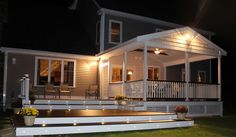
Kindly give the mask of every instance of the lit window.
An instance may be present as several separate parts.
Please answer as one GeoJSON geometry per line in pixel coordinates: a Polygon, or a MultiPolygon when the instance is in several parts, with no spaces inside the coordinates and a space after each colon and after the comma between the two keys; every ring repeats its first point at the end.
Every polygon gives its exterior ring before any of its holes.
{"type": "Polygon", "coordinates": [[[122,69],[120,68],[112,68],[112,82],[117,82],[122,81],[122,69]]]}
{"type": "Polygon", "coordinates": [[[37,85],[43,85],[48,82],[48,71],[49,61],[44,59],[40,59],[39,61],[38,59],[38,66],[37,71],[38,69],[37,74],[37,83],[38,81],[37,85]]]}
{"type": "Polygon", "coordinates": [[[74,62],[68,61],[64,61],[64,83],[70,85],[68,86],[73,86],[74,76],[74,62]]]}
{"type": "Polygon", "coordinates": [[[122,22],[118,21],[110,20],[109,25],[109,43],[116,44],[121,43],[122,41],[122,22]]]}
{"type": "Polygon", "coordinates": [[[148,67],[148,80],[159,80],[160,78],[160,68],[158,67],[148,67]]]}
{"type": "Polygon", "coordinates": [[[75,72],[74,69],[75,65],[75,61],[73,60],[70,61],[68,60],[53,59],[40,57],[35,60],[38,62],[36,68],[37,69],[36,72],[37,72],[36,77],[36,85],[44,85],[49,82],[56,86],[60,85],[62,83],[67,84],[70,86],[75,86],[74,83],[75,72]]]}
{"type": "MultiPolygon", "coordinates": [[[[122,68],[120,67],[113,67],[112,70],[112,75],[111,82],[118,82],[122,81],[122,68]]],[[[134,71],[131,69],[127,69],[126,72],[126,80],[129,81],[133,80],[133,75],[134,71]]]]}

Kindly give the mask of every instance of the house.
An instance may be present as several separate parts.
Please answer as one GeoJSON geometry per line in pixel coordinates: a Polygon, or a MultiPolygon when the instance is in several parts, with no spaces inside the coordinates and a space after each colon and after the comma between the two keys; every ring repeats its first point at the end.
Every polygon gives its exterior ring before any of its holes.
{"type": "Polygon", "coordinates": [[[45,51],[15,48],[1,47],[1,51],[4,53],[3,106],[8,108],[11,101],[12,94],[16,95],[20,94],[20,83],[19,81],[24,74],[29,74],[31,84],[35,89],[36,96],[40,99],[54,100],[52,96],[58,96],[56,92],[54,95],[45,94],[45,83],[52,83],[56,89],[62,83],[68,84],[71,89],[71,100],[64,96],[60,96],[60,99],[68,99],[69,101],[75,99],[85,99],[86,90],[91,85],[98,85],[99,89],[98,96],[99,100],[108,99],[113,99],[117,95],[125,95],[131,100],[142,102],[147,110],[173,112],[175,105],[182,104],[189,106],[189,114],[193,116],[222,115],[221,86],[221,57],[227,54],[225,51],[211,41],[211,37],[215,34],[212,32],[188,27],[177,24],[146,17],[99,7],[97,1],[90,1],[79,5],[85,7],[83,11],[79,10],[81,18],[90,38],[94,43],[98,50],[96,56],[45,51]]]}

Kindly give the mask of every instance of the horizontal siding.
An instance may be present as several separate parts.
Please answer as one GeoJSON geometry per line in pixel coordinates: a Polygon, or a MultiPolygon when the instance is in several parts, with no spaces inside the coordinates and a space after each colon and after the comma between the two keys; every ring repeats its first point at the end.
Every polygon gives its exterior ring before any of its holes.
{"type": "MultiPolygon", "coordinates": [[[[8,56],[8,64],[7,85],[7,104],[10,104],[11,100],[11,96],[15,96],[16,97],[19,93],[20,95],[20,85],[19,81],[24,74],[29,74],[30,78],[30,83],[34,83],[35,60],[36,55],[23,54],[9,53],[8,56]],[[17,59],[16,60],[15,64],[11,63],[13,58],[17,59]]],[[[76,60],[76,88],[73,89],[72,94],[72,95],[77,96],[84,96],[85,90],[88,88],[90,84],[97,84],[97,65],[96,61],[83,60],[79,59],[75,59],[73,60],[76,60]]],[[[35,94],[43,94],[43,88],[37,88],[38,92],[38,93],[35,94]]],[[[74,58],[65,58],[68,59],[72,59],[74,58]]]]}
{"type": "Polygon", "coordinates": [[[89,87],[89,85],[93,84],[97,84],[97,65],[94,61],[80,60],[76,60],[76,87],[77,88],[73,89],[72,95],[77,96],[85,96],[85,92],[89,87]]]}

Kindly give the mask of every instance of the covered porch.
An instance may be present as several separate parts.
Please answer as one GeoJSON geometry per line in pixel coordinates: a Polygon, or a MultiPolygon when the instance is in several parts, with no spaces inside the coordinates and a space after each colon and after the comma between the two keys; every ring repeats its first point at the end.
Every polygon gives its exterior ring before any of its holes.
{"type": "Polygon", "coordinates": [[[166,101],[221,101],[221,59],[222,55],[226,55],[225,51],[189,27],[182,28],[150,34],[137,37],[110,49],[98,55],[99,59],[100,99],[104,99],[113,98],[117,95],[123,95],[133,100],[155,101],[159,100],[166,101]]]}

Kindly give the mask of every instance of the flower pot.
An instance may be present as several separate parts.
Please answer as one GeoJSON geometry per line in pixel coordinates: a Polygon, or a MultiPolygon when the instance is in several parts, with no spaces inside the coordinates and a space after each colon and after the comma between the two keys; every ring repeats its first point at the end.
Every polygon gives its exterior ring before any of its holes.
{"type": "Polygon", "coordinates": [[[177,119],[180,120],[185,120],[186,114],[187,113],[177,113],[177,119]]]}
{"type": "Polygon", "coordinates": [[[22,108],[13,108],[14,114],[19,114],[21,109],[22,108]]]}
{"type": "Polygon", "coordinates": [[[36,116],[24,116],[24,122],[26,126],[30,126],[34,125],[35,120],[36,116]]]}

